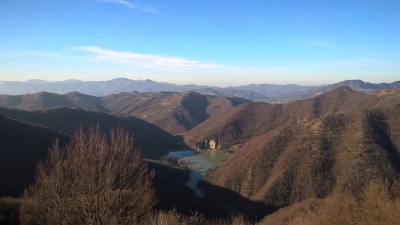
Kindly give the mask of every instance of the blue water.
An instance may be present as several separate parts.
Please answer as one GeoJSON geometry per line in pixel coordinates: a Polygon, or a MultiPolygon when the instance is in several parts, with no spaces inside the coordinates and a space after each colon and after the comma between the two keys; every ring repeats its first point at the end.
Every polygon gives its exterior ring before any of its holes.
{"type": "Polygon", "coordinates": [[[167,156],[177,157],[179,161],[180,160],[184,161],[191,171],[190,179],[184,184],[195,191],[196,195],[200,198],[204,198],[204,192],[198,187],[198,183],[204,178],[206,171],[215,167],[223,161],[227,159],[229,155],[227,153],[219,151],[202,151],[198,153],[193,151],[177,151],[173,152],[169,152],[167,156]]]}

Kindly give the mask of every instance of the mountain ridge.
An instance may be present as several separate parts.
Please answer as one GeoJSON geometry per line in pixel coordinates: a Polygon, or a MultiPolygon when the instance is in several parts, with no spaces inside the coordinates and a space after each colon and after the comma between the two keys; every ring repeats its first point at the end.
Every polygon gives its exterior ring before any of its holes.
{"type": "Polygon", "coordinates": [[[158,82],[151,80],[132,80],[125,78],[117,78],[112,80],[102,81],[83,81],[77,80],[55,81],[45,81],[29,80],[24,82],[10,81],[4,81],[0,82],[0,94],[6,94],[17,95],[33,93],[41,91],[63,94],[74,91],[89,95],[98,96],[105,96],[118,93],[135,91],[140,92],[161,92],[165,91],[176,92],[180,92],[191,91],[218,96],[235,97],[245,98],[253,101],[276,102],[285,102],[304,99],[311,97],[319,93],[328,91],[343,86],[349,86],[358,91],[370,91],[400,87],[400,81],[396,81],[391,83],[383,83],[375,84],[358,80],[348,80],[332,84],[325,85],[303,86],[292,84],[276,85],[278,84],[253,84],[237,86],[232,86],[224,88],[215,86],[189,84],[185,85],[180,85],[164,82],[158,82]]]}
{"type": "Polygon", "coordinates": [[[133,116],[147,121],[175,135],[185,133],[217,112],[234,107],[249,100],[234,97],[214,96],[208,96],[189,91],[187,92],[146,92],[142,93],[136,92],[124,92],[103,97],[99,97],[87,95],[77,92],[70,92],[63,95],[45,92],[41,92],[24,95],[0,95],[0,107],[12,108],[31,111],[38,110],[44,110],[59,107],[80,108],[89,111],[94,111],[112,114],[121,117],[128,117],[133,116]]]}
{"type": "Polygon", "coordinates": [[[257,136],[281,126],[295,124],[301,121],[313,119],[325,114],[337,112],[341,110],[354,110],[363,105],[353,104],[357,98],[367,99],[371,96],[362,93],[356,92],[347,87],[341,87],[328,93],[322,94],[306,100],[300,100],[284,104],[273,104],[258,102],[253,102],[242,104],[225,114],[216,114],[214,117],[207,120],[185,134],[185,140],[188,145],[194,148],[199,149],[208,148],[210,141],[216,144],[216,148],[227,149],[236,149],[238,146],[252,137],[257,136]]]}

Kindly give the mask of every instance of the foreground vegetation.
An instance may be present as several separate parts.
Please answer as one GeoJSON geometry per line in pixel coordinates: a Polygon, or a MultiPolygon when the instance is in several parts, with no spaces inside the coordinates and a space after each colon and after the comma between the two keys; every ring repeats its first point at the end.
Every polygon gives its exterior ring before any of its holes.
{"type": "Polygon", "coordinates": [[[2,197],[1,199],[0,197],[0,225],[15,225],[19,224],[19,209],[21,202],[21,200],[17,198],[6,197],[2,197]]]}
{"type": "Polygon", "coordinates": [[[38,167],[35,184],[28,188],[23,196],[23,203],[21,207],[20,220],[22,224],[131,224],[139,218],[148,214],[156,201],[154,191],[151,187],[151,182],[153,175],[148,169],[139,152],[134,150],[132,140],[124,130],[112,130],[107,137],[99,132],[99,128],[92,129],[86,135],[81,129],[64,149],[55,144],[51,149],[47,160],[38,167]]]}
{"type": "Polygon", "coordinates": [[[372,182],[361,191],[357,197],[340,193],[333,194],[324,199],[309,199],[281,209],[274,214],[266,216],[258,225],[395,225],[399,224],[400,218],[400,187],[399,183],[391,184],[377,180],[372,182]]]}
{"type": "Polygon", "coordinates": [[[242,217],[234,218],[222,221],[218,220],[210,221],[200,214],[194,213],[189,216],[184,216],[174,211],[166,212],[153,210],[156,203],[155,192],[151,185],[154,173],[148,170],[147,164],[142,159],[139,152],[133,149],[133,142],[127,132],[120,129],[111,131],[108,135],[102,134],[98,128],[91,128],[87,134],[81,130],[72,138],[70,143],[63,149],[56,144],[52,147],[46,160],[38,165],[35,183],[26,190],[23,196],[20,208],[19,219],[21,224],[160,224],[247,224],[246,220],[242,217]]]}
{"type": "Polygon", "coordinates": [[[323,201],[325,202],[320,209],[314,211],[308,210],[296,216],[289,224],[292,225],[321,225],[319,224],[329,225],[395,225],[399,224],[400,218],[400,185],[396,184],[391,186],[379,181],[375,181],[366,187],[361,197],[359,199],[352,196],[345,196],[337,194],[329,197],[323,201]]]}
{"type": "MultiPolygon", "coordinates": [[[[320,201],[310,201],[313,203],[300,209],[298,206],[290,206],[281,210],[274,214],[268,216],[257,224],[260,225],[357,225],[397,225],[400,219],[400,186],[397,184],[389,186],[387,183],[377,181],[372,183],[363,191],[362,195],[358,198],[336,194],[322,200],[322,204],[314,204],[320,201]]],[[[170,211],[153,211],[149,213],[139,221],[134,224],[165,225],[184,225],[188,224],[197,225],[207,224],[222,225],[238,225],[253,224],[242,216],[234,217],[227,219],[214,220],[210,221],[202,215],[197,213],[187,216],[180,214],[174,210],[170,211]]],[[[0,198],[0,224],[19,224],[18,216],[21,200],[13,198],[0,198]]]]}

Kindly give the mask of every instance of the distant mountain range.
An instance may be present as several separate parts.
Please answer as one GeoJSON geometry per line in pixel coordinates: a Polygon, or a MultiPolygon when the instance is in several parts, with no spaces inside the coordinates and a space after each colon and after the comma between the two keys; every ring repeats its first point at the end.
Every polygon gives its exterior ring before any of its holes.
{"type": "Polygon", "coordinates": [[[4,81],[0,83],[0,94],[18,95],[38,92],[42,91],[63,94],[74,91],[89,95],[98,96],[104,96],[126,92],[182,92],[191,91],[209,95],[245,98],[253,101],[276,102],[285,102],[309,98],[319,93],[325,92],[343,86],[348,86],[354,90],[361,91],[371,91],[394,88],[400,87],[400,82],[374,84],[358,80],[352,80],[344,81],[330,85],[316,86],[301,86],[293,84],[284,85],[264,84],[254,84],[224,88],[212,86],[198,85],[180,85],[163,82],[157,82],[150,80],[132,80],[124,78],[118,78],[113,80],[103,81],[89,81],[71,80],[52,82],[37,80],[29,80],[25,82],[4,81]]]}

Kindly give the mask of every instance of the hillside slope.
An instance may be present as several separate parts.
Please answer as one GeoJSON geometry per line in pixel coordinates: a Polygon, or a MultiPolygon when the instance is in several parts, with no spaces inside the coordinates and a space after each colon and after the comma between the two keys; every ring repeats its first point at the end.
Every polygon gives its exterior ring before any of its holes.
{"type": "Polygon", "coordinates": [[[25,110],[44,110],[59,107],[72,107],[79,108],[90,111],[100,111],[107,112],[108,110],[104,108],[102,103],[101,98],[93,96],[85,95],[77,92],[73,92],[67,93],[63,95],[53,93],[45,92],[37,92],[37,93],[22,95],[0,95],[0,107],[11,108],[25,110]]]}
{"type": "Polygon", "coordinates": [[[201,149],[206,149],[210,148],[210,142],[215,143],[216,149],[229,149],[234,150],[247,141],[255,137],[282,126],[293,125],[305,120],[315,119],[330,113],[348,112],[361,109],[365,106],[364,102],[375,104],[379,100],[372,96],[353,91],[349,88],[343,87],[324,94],[320,95],[310,99],[283,104],[253,103],[248,103],[240,105],[227,112],[217,114],[212,118],[205,121],[185,134],[185,140],[188,145],[194,148],[201,149]]]}
{"type": "MultiPolygon", "coordinates": [[[[336,191],[355,195],[371,180],[378,178],[391,182],[400,178],[400,107],[400,95],[389,95],[381,97],[350,92],[346,89],[341,88],[321,96],[292,105],[283,106],[282,114],[272,121],[271,116],[264,117],[263,129],[254,126],[254,130],[244,127],[250,140],[245,142],[230,158],[213,171],[208,174],[208,180],[214,184],[236,191],[249,198],[272,205],[283,206],[314,197],[322,198],[336,191]],[[286,123],[280,122],[274,125],[275,121],[281,119],[286,123]],[[315,102],[319,102],[318,106],[311,107],[315,102]]],[[[265,115],[270,115],[271,107],[267,105],[263,111],[265,115]]],[[[224,141],[227,136],[222,133],[219,138],[224,141]]],[[[243,135],[239,137],[248,137],[243,135]]]]}
{"type": "Polygon", "coordinates": [[[59,107],[81,108],[87,111],[96,111],[108,113],[124,117],[134,116],[147,121],[173,134],[181,134],[186,132],[210,117],[213,114],[224,110],[228,110],[241,103],[250,101],[245,99],[213,96],[207,96],[192,92],[184,92],[180,93],[168,92],[148,92],[144,93],[132,92],[128,92],[102,97],[98,97],[86,95],[76,92],[72,92],[62,95],[45,92],[40,92],[32,94],[14,96],[8,95],[0,95],[0,107],[27,110],[44,110],[59,107]]]}
{"type": "Polygon", "coordinates": [[[144,93],[131,92],[129,93],[122,93],[105,97],[103,99],[104,105],[111,113],[123,116],[135,116],[154,124],[173,134],[181,134],[191,129],[208,118],[213,114],[233,107],[247,101],[243,99],[223,97],[207,96],[192,92],[174,93],[166,93],[160,92],[156,93],[152,92],[144,93]]]}
{"type": "Polygon", "coordinates": [[[12,109],[0,108],[0,114],[23,121],[41,125],[62,132],[72,135],[81,127],[85,129],[91,126],[99,126],[104,131],[114,128],[121,127],[127,129],[133,136],[135,145],[140,148],[144,157],[157,158],[168,153],[172,149],[178,149],[183,147],[181,138],[173,136],[161,129],[143,120],[134,117],[122,118],[116,117],[105,113],[97,112],[90,112],[79,109],[63,108],[58,108],[41,111],[34,111],[34,112],[12,109]]]}
{"type": "Polygon", "coordinates": [[[22,193],[27,185],[33,182],[34,173],[37,163],[45,157],[49,148],[51,147],[55,139],[59,139],[59,144],[65,144],[69,137],[58,132],[36,125],[26,123],[5,117],[0,115],[0,141],[1,145],[0,150],[0,175],[1,179],[0,186],[0,196],[17,196],[22,193]]]}
{"type": "Polygon", "coordinates": [[[3,107],[20,109],[27,110],[39,110],[51,108],[56,107],[72,107],[73,105],[71,101],[66,97],[62,95],[46,92],[38,92],[33,94],[19,95],[14,96],[12,95],[0,95],[0,106],[3,107]]]}

